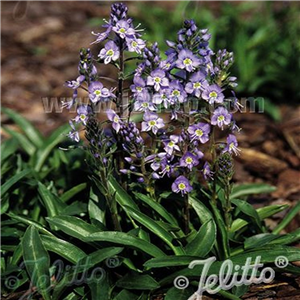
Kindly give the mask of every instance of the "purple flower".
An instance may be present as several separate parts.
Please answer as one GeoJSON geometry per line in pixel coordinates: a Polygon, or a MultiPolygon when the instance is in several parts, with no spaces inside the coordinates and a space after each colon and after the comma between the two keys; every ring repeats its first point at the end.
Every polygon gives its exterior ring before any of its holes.
{"type": "Polygon", "coordinates": [[[165,144],[164,150],[170,155],[172,155],[174,150],[180,151],[180,149],[178,145],[177,144],[179,141],[179,136],[175,135],[171,135],[170,138],[171,139],[167,142],[164,142],[164,146],[165,144]]]}
{"type": "Polygon", "coordinates": [[[176,60],[176,65],[178,68],[188,70],[186,71],[191,72],[195,70],[195,68],[199,66],[200,64],[200,59],[195,56],[190,50],[184,50],[186,49],[179,51],[177,62],[176,60]]]}
{"type": "Polygon", "coordinates": [[[135,52],[139,54],[143,53],[142,52],[141,50],[145,48],[146,45],[144,41],[143,40],[138,38],[139,39],[133,38],[135,39],[126,39],[126,41],[129,53],[130,52],[135,52]]]}
{"type": "Polygon", "coordinates": [[[175,80],[170,83],[169,87],[171,102],[172,100],[175,104],[177,101],[181,103],[186,102],[187,98],[187,95],[182,86],[179,82],[180,81],[175,80]]]}
{"type": "Polygon", "coordinates": [[[187,130],[191,138],[191,142],[198,140],[202,143],[204,144],[205,143],[209,140],[210,126],[209,124],[205,123],[197,123],[199,124],[195,124],[188,127],[188,130],[187,130]]]}
{"type": "Polygon", "coordinates": [[[90,44],[94,44],[99,43],[105,40],[109,35],[112,29],[112,26],[109,24],[101,26],[103,27],[107,27],[106,31],[105,31],[101,33],[96,33],[92,31],[92,34],[96,36],[97,36],[96,40],[90,44]]]}
{"type": "Polygon", "coordinates": [[[205,162],[204,167],[203,165],[203,170],[202,170],[204,178],[208,181],[209,180],[213,180],[213,172],[211,170],[210,166],[208,162],[205,162]]]}
{"type": "Polygon", "coordinates": [[[137,111],[155,111],[156,109],[156,108],[151,101],[151,98],[148,92],[147,91],[143,91],[145,92],[139,94],[136,98],[136,102],[134,104],[134,110],[137,111]]]}
{"type": "Polygon", "coordinates": [[[164,123],[162,118],[159,118],[159,116],[157,114],[149,112],[146,112],[144,115],[143,120],[144,118],[144,122],[142,122],[142,131],[149,131],[151,130],[155,135],[159,129],[164,127],[164,123]]]}
{"type": "Polygon", "coordinates": [[[76,130],[74,125],[72,121],[69,121],[69,123],[72,129],[67,135],[70,139],[75,141],[78,142],[80,141],[79,132],[77,131],[76,130]]]}
{"type": "Polygon", "coordinates": [[[76,123],[82,122],[85,126],[88,119],[88,117],[92,112],[92,110],[90,106],[86,105],[80,105],[77,109],[77,115],[74,120],[75,120],[76,123]]]}
{"type": "Polygon", "coordinates": [[[182,167],[186,167],[191,171],[193,167],[198,165],[199,164],[199,160],[198,159],[195,155],[190,152],[187,152],[181,157],[180,162],[180,166],[182,167]]]}
{"type": "Polygon", "coordinates": [[[104,64],[108,64],[112,61],[111,60],[115,61],[119,58],[120,54],[120,52],[116,44],[112,41],[108,41],[105,45],[106,46],[102,49],[101,50],[98,56],[99,57],[102,59],[104,59],[104,64]]]}
{"type": "Polygon", "coordinates": [[[201,72],[199,71],[192,75],[190,79],[190,82],[187,83],[185,87],[185,91],[190,94],[192,94],[199,98],[204,87],[207,83],[205,79],[205,75],[201,72]]]}
{"type": "Polygon", "coordinates": [[[162,89],[159,91],[160,92],[153,95],[153,103],[155,104],[159,104],[163,103],[164,107],[167,108],[168,108],[170,104],[175,104],[175,102],[169,97],[170,93],[169,94],[169,89],[162,89]]]}
{"type": "Polygon", "coordinates": [[[212,86],[207,85],[202,93],[202,98],[211,104],[216,103],[222,103],[224,100],[224,96],[221,89],[217,84],[210,85],[212,86]]]}
{"type": "Polygon", "coordinates": [[[241,151],[242,150],[238,149],[238,143],[236,138],[235,135],[231,134],[229,134],[229,136],[227,138],[227,144],[224,150],[222,151],[224,152],[228,152],[232,154],[233,152],[235,155],[239,155],[239,151],[241,151]]]}
{"type": "Polygon", "coordinates": [[[169,81],[167,77],[166,79],[165,72],[161,69],[157,69],[153,71],[152,71],[150,75],[147,79],[147,85],[152,86],[154,86],[155,91],[159,91],[162,88],[167,88],[169,84],[169,81]]]}
{"type": "Polygon", "coordinates": [[[117,33],[122,39],[129,38],[134,38],[136,32],[134,28],[132,28],[128,21],[124,20],[121,20],[117,22],[115,26],[112,27],[113,31],[117,33]]]}
{"type": "Polygon", "coordinates": [[[175,67],[176,61],[176,53],[175,52],[168,55],[166,60],[162,60],[159,65],[160,68],[164,70],[169,71],[175,67]]]}
{"type": "Polygon", "coordinates": [[[88,89],[89,93],[89,97],[92,102],[95,103],[96,103],[103,100],[104,101],[108,101],[110,97],[115,97],[111,90],[108,89],[103,87],[103,84],[100,82],[95,81],[90,84],[88,89]]]}
{"type": "Polygon", "coordinates": [[[133,92],[135,96],[138,94],[142,93],[145,89],[146,84],[142,77],[138,76],[134,76],[133,81],[134,84],[131,85],[130,88],[132,92],[133,92]]]}
{"type": "Polygon", "coordinates": [[[222,107],[218,107],[214,112],[211,118],[211,124],[213,125],[217,125],[223,130],[224,125],[229,125],[231,121],[232,116],[231,115],[227,110],[227,109],[221,106],[222,107]]]}
{"type": "Polygon", "coordinates": [[[106,111],[107,116],[110,121],[112,122],[112,126],[114,130],[118,133],[121,127],[121,124],[122,122],[120,118],[115,112],[114,110],[110,109],[106,111]]]}
{"type": "Polygon", "coordinates": [[[65,86],[66,86],[73,89],[78,89],[82,83],[83,81],[84,83],[85,77],[86,76],[80,75],[76,80],[68,81],[66,81],[65,86]]]}
{"type": "Polygon", "coordinates": [[[189,182],[187,178],[183,176],[179,176],[174,182],[172,185],[172,191],[176,193],[182,192],[181,193],[182,195],[188,193],[192,191],[193,189],[189,182]]]}

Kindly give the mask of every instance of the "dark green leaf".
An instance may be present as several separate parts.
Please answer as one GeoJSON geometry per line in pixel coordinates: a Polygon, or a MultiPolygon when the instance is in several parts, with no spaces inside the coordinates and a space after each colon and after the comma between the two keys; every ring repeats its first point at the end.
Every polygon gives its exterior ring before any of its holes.
{"type": "Polygon", "coordinates": [[[65,192],[65,193],[60,196],[61,201],[66,202],[85,189],[86,189],[87,185],[87,183],[82,183],[78,185],[65,192]]]}
{"type": "Polygon", "coordinates": [[[148,275],[147,275],[130,274],[126,275],[116,282],[116,286],[127,289],[134,290],[153,290],[159,288],[159,285],[157,281],[152,277],[148,275]]]}
{"type": "Polygon", "coordinates": [[[239,198],[250,195],[255,194],[270,193],[275,191],[276,189],[276,187],[268,185],[269,184],[253,183],[254,184],[250,183],[252,184],[247,184],[237,185],[233,187],[232,192],[230,196],[231,199],[239,198]]]}
{"type": "Polygon", "coordinates": [[[23,257],[26,268],[29,275],[31,279],[32,284],[37,287],[38,291],[42,294],[45,300],[50,300],[49,290],[50,286],[50,276],[49,272],[50,262],[49,256],[42,243],[37,230],[34,226],[30,226],[26,231],[22,239],[23,257]]]}
{"type": "Polygon", "coordinates": [[[108,231],[104,232],[100,232],[92,234],[91,234],[84,240],[91,242],[108,242],[131,247],[137,249],[150,255],[150,256],[157,257],[165,256],[165,254],[158,248],[156,246],[141,239],[126,233],[122,232],[115,232],[108,231]]]}
{"type": "Polygon", "coordinates": [[[190,243],[189,242],[185,248],[185,250],[187,255],[196,256],[200,258],[204,257],[209,253],[213,246],[216,240],[216,225],[212,218],[202,225],[195,237],[190,243]]]}

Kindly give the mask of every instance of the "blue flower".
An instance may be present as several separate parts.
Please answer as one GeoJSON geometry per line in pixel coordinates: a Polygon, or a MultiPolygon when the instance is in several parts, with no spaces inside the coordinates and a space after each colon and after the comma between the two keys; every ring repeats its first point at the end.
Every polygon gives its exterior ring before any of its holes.
{"type": "Polygon", "coordinates": [[[229,134],[229,136],[227,138],[227,144],[224,150],[222,151],[224,152],[228,152],[232,154],[233,152],[235,155],[239,155],[239,151],[241,151],[242,150],[238,149],[238,143],[236,138],[235,135],[231,134],[229,134]]]}
{"type": "Polygon", "coordinates": [[[221,106],[222,107],[218,107],[214,112],[211,118],[211,124],[213,125],[217,125],[223,130],[224,125],[229,125],[231,121],[232,117],[230,113],[227,110],[227,109],[221,106]]]}
{"type": "Polygon", "coordinates": [[[191,171],[193,167],[198,165],[199,163],[198,157],[197,157],[193,154],[191,152],[187,152],[181,157],[180,162],[180,166],[182,167],[186,167],[191,171]]]}
{"type": "Polygon", "coordinates": [[[106,88],[104,88],[102,83],[100,82],[95,81],[90,84],[88,89],[89,93],[89,97],[92,102],[95,103],[99,102],[100,101],[107,101],[111,98],[114,98],[115,96],[112,92],[112,91],[106,88]]]}
{"type": "Polygon", "coordinates": [[[172,191],[176,193],[182,192],[181,193],[182,195],[191,192],[193,189],[189,182],[187,178],[181,175],[176,179],[172,185],[172,191]]]}
{"type": "Polygon", "coordinates": [[[224,96],[221,89],[217,84],[212,84],[214,85],[206,85],[204,90],[202,93],[202,98],[208,102],[209,104],[218,103],[222,103],[224,100],[224,96]]]}
{"type": "Polygon", "coordinates": [[[157,69],[153,71],[152,71],[150,75],[150,76],[147,77],[147,85],[152,86],[154,86],[155,91],[158,91],[162,88],[167,88],[169,84],[169,82],[168,78],[166,78],[165,72],[161,69],[157,69]]]}
{"type": "Polygon", "coordinates": [[[104,48],[102,49],[101,50],[98,56],[100,59],[104,59],[104,64],[107,64],[111,62],[111,60],[115,61],[119,58],[120,54],[120,52],[117,46],[113,41],[110,41],[106,43],[104,48]]]}
{"type": "Polygon", "coordinates": [[[194,73],[191,77],[189,82],[187,83],[185,87],[185,91],[190,94],[194,95],[199,98],[200,98],[201,93],[204,89],[205,86],[208,85],[207,81],[205,80],[205,76],[201,71],[194,73]]]}
{"type": "Polygon", "coordinates": [[[84,105],[80,105],[77,109],[77,115],[74,120],[75,120],[76,123],[82,122],[85,126],[90,114],[92,113],[92,111],[91,107],[85,104],[84,105]]]}
{"type": "Polygon", "coordinates": [[[155,135],[159,129],[164,127],[164,123],[162,118],[159,118],[159,116],[157,114],[149,112],[146,112],[144,115],[143,120],[144,118],[144,122],[142,122],[142,131],[152,131],[155,135]]]}
{"type": "Polygon", "coordinates": [[[184,69],[189,72],[193,72],[200,64],[200,59],[193,54],[192,51],[184,49],[179,52],[177,61],[176,62],[176,66],[181,69],[184,69]]]}

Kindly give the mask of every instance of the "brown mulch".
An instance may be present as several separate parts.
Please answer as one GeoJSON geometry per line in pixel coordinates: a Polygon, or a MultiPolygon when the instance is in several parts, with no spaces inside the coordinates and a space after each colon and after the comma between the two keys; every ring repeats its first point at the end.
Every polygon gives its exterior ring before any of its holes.
{"type": "MultiPolygon", "coordinates": [[[[67,80],[75,79],[77,74],[78,55],[80,47],[87,47],[95,38],[89,33],[93,30],[98,31],[97,27],[88,25],[90,20],[97,17],[101,19],[109,15],[109,2],[25,2],[18,2],[1,2],[2,20],[2,49],[1,53],[2,75],[1,87],[2,91],[2,105],[13,109],[19,112],[35,124],[44,134],[48,135],[57,127],[67,122],[70,117],[67,112],[59,113],[45,113],[42,98],[50,98],[58,100],[64,97],[70,97],[71,91],[62,85],[67,80]]],[[[259,113],[244,113],[236,115],[238,125],[243,129],[238,137],[239,143],[242,150],[241,155],[236,158],[235,164],[236,172],[233,180],[240,183],[257,182],[264,182],[277,186],[277,190],[270,195],[264,195],[252,198],[253,203],[258,207],[274,204],[285,204],[294,205],[300,198],[300,107],[292,107],[282,103],[280,107],[282,118],[281,122],[276,123],[267,116],[259,113]]],[[[299,279],[285,277],[273,285],[253,286],[245,299],[300,299],[299,279]]],[[[272,229],[284,216],[286,212],[282,212],[275,217],[268,220],[268,226],[272,229]]],[[[287,233],[296,229],[300,226],[299,214],[286,228],[287,233]]],[[[9,120],[3,114],[2,122],[13,127],[9,120]]],[[[139,13],[135,10],[134,3],[130,3],[132,13],[139,13]]],[[[109,70],[102,69],[100,74],[105,76],[109,70]]],[[[97,46],[92,48],[96,55],[97,46]]]]}

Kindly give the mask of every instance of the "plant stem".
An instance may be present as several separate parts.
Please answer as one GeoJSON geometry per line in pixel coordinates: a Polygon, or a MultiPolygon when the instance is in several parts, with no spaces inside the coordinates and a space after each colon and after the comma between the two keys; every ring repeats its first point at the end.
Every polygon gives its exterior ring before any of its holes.
{"type": "Polygon", "coordinates": [[[186,235],[189,233],[190,216],[190,212],[189,197],[187,193],[184,197],[184,203],[185,201],[184,206],[184,231],[186,235]]]}

